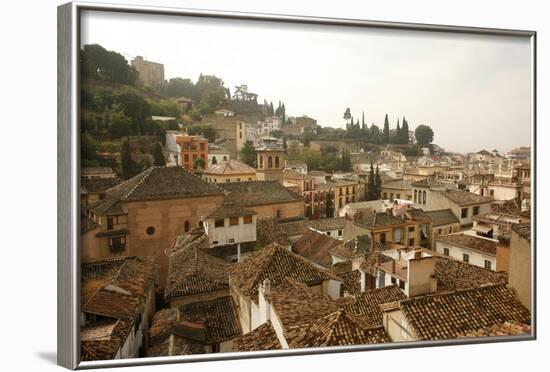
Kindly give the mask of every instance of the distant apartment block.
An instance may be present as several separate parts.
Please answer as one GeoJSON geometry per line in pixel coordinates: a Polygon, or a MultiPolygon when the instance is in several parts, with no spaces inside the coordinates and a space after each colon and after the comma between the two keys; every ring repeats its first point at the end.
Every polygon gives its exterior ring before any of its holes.
{"type": "Polygon", "coordinates": [[[203,169],[207,168],[208,156],[208,139],[201,136],[186,135],[176,136],[176,142],[180,148],[180,163],[186,170],[203,169]],[[198,161],[200,157],[202,160],[202,166],[198,161]]]}
{"type": "Polygon", "coordinates": [[[142,56],[136,56],[136,58],[131,61],[131,65],[137,70],[140,79],[144,85],[149,86],[153,86],[164,82],[164,65],[160,63],[153,62],[145,60],[142,56]]]}

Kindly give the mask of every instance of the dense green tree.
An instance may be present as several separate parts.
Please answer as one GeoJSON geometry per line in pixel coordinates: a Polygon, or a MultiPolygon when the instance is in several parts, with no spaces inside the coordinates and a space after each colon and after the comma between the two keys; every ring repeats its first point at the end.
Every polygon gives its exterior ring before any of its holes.
{"type": "Polygon", "coordinates": [[[375,175],[374,168],[372,163],[371,161],[370,169],[367,182],[367,196],[366,196],[368,201],[373,200],[377,200],[378,198],[378,192],[375,179],[375,175]]]}
{"type": "Polygon", "coordinates": [[[345,111],[343,117],[346,121],[347,124],[351,118],[351,112],[349,106],[345,111]]]}
{"type": "Polygon", "coordinates": [[[389,143],[390,143],[390,132],[388,115],[386,114],[385,116],[383,130],[382,138],[382,142],[386,144],[389,143]]]}
{"type": "Polygon", "coordinates": [[[327,218],[331,218],[334,217],[335,208],[334,199],[334,193],[333,191],[329,191],[326,195],[326,216],[327,218]]]}
{"type": "Polygon", "coordinates": [[[284,135],[282,131],[280,130],[274,130],[270,132],[270,134],[272,137],[279,138],[279,139],[284,137],[282,136],[284,135]]]}
{"type": "Polygon", "coordinates": [[[153,151],[152,155],[154,160],[154,165],[157,166],[164,166],[167,164],[166,163],[163,151],[160,143],[158,141],[153,147],[153,151]]]}
{"type": "Polygon", "coordinates": [[[184,97],[190,98],[196,101],[200,100],[201,96],[199,90],[191,80],[187,78],[186,79],[180,78],[173,78],[166,82],[155,88],[160,95],[167,97],[171,97],[175,98],[184,97]]]}
{"type": "Polygon", "coordinates": [[[348,172],[353,170],[353,168],[351,158],[351,154],[349,150],[346,149],[342,151],[340,166],[340,170],[344,172],[348,172]]]}
{"type": "Polygon", "coordinates": [[[375,183],[376,195],[377,199],[381,199],[382,189],[382,181],[381,177],[379,173],[379,169],[378,165],[376,166],[375,177],[374,176],[375,183]]]}
{"type": "Polygon", "coordinates": [[[202,157],[199,157],[195,160],[194,164],[194,168],[197,169],[204,169],[205,165],[205,161],[202,157]]]}
{"type": "Polygon", "coordinates": [[[92,136],[87,133],[85,133],[81,135],[81,159],[90,160],[97,160],[97,142],[92,136]]]}
{"type": "Polygon", "coordinates": [[[377,144],[382,142],[382,134],[379,127],[373,123],[372,123],[370,128],[369,129],[369,133],[370,141],[377,144]]]}
{"type": "Polygon", "coordinates": [[[109,113],[110,132],[117,138],[128,136],[132,134],[132,127],[130,118],[122,111],[114,111],[109,113]]]}
{"type": "Polygon", "coordinates": [[[393,137],[391,142],[397,144],[402,143],[402,137],[400,125],[399,120],[398,118],[397,126],[396,127],[395,136],[393,137]]]}
{"type": "Polygon", "coordinates": [[[187,133],[191,135],[201,135],[208,139],[209,142],[212,143],[214,142],[216,137],[216,133],[215,129],[211,126],[207,125],[194,125],[188,128],[187,129],[187,133]]]}
{"type": "Polygon", "coordinates": [[[415,130],[415,136],[416,140],[419,145],[425,145],[429,144],[433,141],[434,135],[434,133],[430,126],[424,125],[419,125],[415,130]]]}
{"type": "Polygon", "coordinates": [[[121,160],[122,176],[126,179],[133,177],[136,173],[137,169],[137,165],[133,159],[130,145],[129,140],[125,140],[122,144],[121,151],[121,160]]]}
{"type": "Polygon", "coordinates": [[[408,144],[409,142],[409,128],[407,120],[403,117],[402,136],[402,143],[404,144],[408,144]]]}
{"type": "Polygon", "coordinates": [[[242,148],[240,152],[240,160],[246,164],[252,167],[256,167],[256,163],[257,159],[256,152],[253,145],[249,142],[246,142],[242,148]]]}
{"type": "Polygon", "coordinates": [[[97,44],[90,44],[84,46],[81,50],[80,55],[81,71],[83,79],[90,79],[115,82],[118,83],[133,85],[138,81],[138,74],[136,70],[128,64],[128,61],[120,54],[113,51],[109,51],[97,44]]]}

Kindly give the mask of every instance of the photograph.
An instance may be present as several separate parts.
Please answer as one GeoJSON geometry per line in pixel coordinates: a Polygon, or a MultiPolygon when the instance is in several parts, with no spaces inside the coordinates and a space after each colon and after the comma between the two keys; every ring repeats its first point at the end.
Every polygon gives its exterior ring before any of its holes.
{"type": "Polygon", "coordinates": [[[357,346],[378,349],[535,339],[534,279],[536,206],[535,164],[534,45],[529,33],[479,30],[366,25],[309,18],[295,19],[211,15],[192,15],[89,8],[79,11],[76,58],[77,203],[78,277],[77,349],[82,362],[224,354],[245,358],[259,351],[270,357],[287,350],[319,353],[352,350],[357,346]]]}

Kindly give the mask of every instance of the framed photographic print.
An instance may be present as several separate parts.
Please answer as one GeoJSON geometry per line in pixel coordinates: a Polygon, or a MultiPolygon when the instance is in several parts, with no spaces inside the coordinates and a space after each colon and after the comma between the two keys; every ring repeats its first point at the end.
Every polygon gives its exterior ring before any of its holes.
{"type": "Polygon", "coordinates": [[[536,182],[536,32],[526,31],[149,7],[123,6],[74,2],[58,7],[58,364],[72,369],[476,343],[535,340],[536,182]]]}

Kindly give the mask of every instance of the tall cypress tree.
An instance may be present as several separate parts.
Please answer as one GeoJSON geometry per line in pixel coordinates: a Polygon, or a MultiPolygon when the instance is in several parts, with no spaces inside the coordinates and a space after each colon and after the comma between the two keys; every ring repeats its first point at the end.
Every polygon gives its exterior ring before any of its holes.
{"type": "Polygon", "coordinates": [[[372,162],[371,162],[367,185],[367,199],[368,201],[373,200],[377,200],[377,190],[375,181],[375,177],[374,168],[372,162]]]}
{"type": "Polygon", "coordinates": [[[401,130],[399,122],[399,120],[398,120],[396,128],[395,136],[393,140],[393,142],[397,144],[401,143],[401,130]]]}
{"type": "Polygon", "coordinates": [[[377,164],[375,175],[375,183],[377,199],[379,199],[381,198],[382,190],[382,181],[379,172],[379,168],[377,164]]]}
{"type": "Polygon", "coordinates": [[[165,166],[166,164],[164,155],[162,149],[161,144],[158,142],[154,145],[152,154],[154,159],[154,165],[157,166],[165,166]]]}
{"type": "Polygon", "coordinates": [[[404,144],[408,144],[409,142],[409,128],[408,123],[404,116],[403,120],[402,133],[402,143],[404,144]]]}
{"type": "Polygon", "coordinates": [[[363,110],[362,115],[361,127],[364,131],[365,127],[365,117],[364,112],[363,110]]]}
{"type": "Polygon", "coordinates": [[[382,137],[383,143],[384,143],[386,144],[390,142],[390,132],[388,115],[386,113],[385,117],[383,131],[382,137]]]}
{"type": "Polygon", "coordinates": [[[131,150],[129,140],[125,140],[122,144],[121,153],[121,160],[122,174],[125,179],[128,179],[134,176],[136,171],[137,165],[134,161],[131,155],[131,150]]]}

